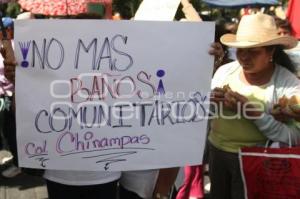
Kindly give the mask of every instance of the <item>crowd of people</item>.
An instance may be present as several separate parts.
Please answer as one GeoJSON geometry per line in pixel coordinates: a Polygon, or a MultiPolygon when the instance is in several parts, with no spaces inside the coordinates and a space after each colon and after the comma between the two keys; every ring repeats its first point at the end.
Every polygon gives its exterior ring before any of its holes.
{"type": "MultiPolygon", "coordinates": [[[[225,31],[225,24],[217,24],[216,41],[212,44],[210,54],[215,57],[214,74],[212,78],[211,93],[212,113],[216,115],[209,122],[208,134],[204,165],[185,166],[183,183],[178,189],[176,199],[201,199],[205,198],[203,181],[204,169],[207,163],[211,183],[210,194],[210,199],[239,199],[246,198],[240,168],[238,153],[242,147],[262,146],[269,140],[276,142],[297,144],[300,140],[300,111],[280,104],[281,99],[300,98],[300,82],[297,76],[299,69],[296,64],[289,56],[289,49],[295,48],[298,44],[298,40],[291,35],[291,31],[288,21],[277,18],[273,16],[261,13],[243,15],[235,32],[225,31]],[[235,52],[235,56],[230,57],[229,52],[235,52]],[[233,116],[244,113],[238,117],[233,116]]],[[[103,171],[46,170],[38,173],[44,177],[46,181],[49,199],[77,198],[132,199],[169,199],[170,190],[174,184],[179,168],[170,168],[158,170],[128,171],[124,172],[118,171],[111,172],[103,171]]],[[[7,61],[5,48],[0,50],[4,61],[0,60],[1,130],[2,134],[1,139],[6,138],[10,150],[14,157],[8,174],[4,172],[3,176],[12,177],[20,173],[21,169],[17,167],[17,161],[13,91],[15,62],[7,61]]],[[[198,21],[202,20],[187,0],[182,0],[183,11],[188,21],[198,21]]],[[[2,18],[3,23],[9,37],[8,39],[12,39],[13,21],[7,18],[2,18]]],[[[24,169],[24,172],[35,173],[34,171],[24,169]]]]}

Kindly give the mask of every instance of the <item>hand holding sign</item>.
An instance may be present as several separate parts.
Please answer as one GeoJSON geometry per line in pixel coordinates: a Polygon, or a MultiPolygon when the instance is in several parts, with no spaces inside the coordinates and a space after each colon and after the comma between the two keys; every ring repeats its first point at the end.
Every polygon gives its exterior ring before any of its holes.
{"type": "Polygon", "coordinates": [[[189,0],[181,0],[181,3],[183,7],[182,10],[185,16],[186,20],[191,21],[202,21],[202,20],[198,13],[191,3],[190,4],[189,0]]]}

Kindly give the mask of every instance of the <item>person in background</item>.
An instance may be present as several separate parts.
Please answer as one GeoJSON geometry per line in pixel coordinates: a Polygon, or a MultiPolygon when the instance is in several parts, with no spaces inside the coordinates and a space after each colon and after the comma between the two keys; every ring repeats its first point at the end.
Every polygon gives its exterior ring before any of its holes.
{"type": "Polygon", "coordinates": [[[221,36],[227,33],[230,33],[230,31],[226,29],[227,22],[226,24],[226,22],[222,20],[218,20],[216,23],[215,36],[215,41],[211,46],[211,50],[210,48],[209,54],[213,55],[215,58],[213,74],[220,66],[230,62],[233,61],[230,57],[228,47],[221,43],[220,40],[221,36]]]}
{"type": "Polygon", "coordinates": [[[280,19],[282,18],[275,17],[275,21],[277,28],[278,29],[277,34],[281,36],[290,35],[291,37],[292,29],[290,23],[286,20],[280,19]]]}
{"type": "MultiPolygon", "coordinates": [[[[21,169],[16,165],[18,165],[17,148],[15,131],[16,127],[14,115],[12,105],[13,88],[13,84],[4,77],[4,72],[3,58],[1,54],[0,59],[0,93],[3,97],[5,102],[5,107],[6,107],[3,111],[3,131],[4,139],[7,141],[9,150],[12,154],[12,158],[13,162],[8,164],[8,167],[1,172],[2,176],[9,178],[14,177],[21,173],[21,169]]],[[[14,22],[12,18],[8,17],[3,17],[2,19],[3,27],[5,28],[6,38],[11,41],[13,46],[14,30],[14,22]]],[[[4,36],[2,30],[0,34],[0,39],[3,39],[4,36]]]]}
{"type": "MultiPolygon", "coordinates": [[[[294,65],[296,70],[296,74],[300,79],[300,43],[298,40],[298,45],[294,48],[286,50],[284,51],[288,54],[294,65]]],[[[275,17],[276,27],[277,25],[278,31],[278,35],[285,36],[283,35],[287,35],[292,36],[292,29],[291,25],[288,20],[284,20],[277,17],[275,17]]]]}
{"type": "Polygon", "coordinates": [[[212,83],[211,103],[215,110],[215,117],[211,120],[209,136],[209,172],[211,183],[210,198],[215,199],[243,199],[245,195],[243,185],[239,164],[238,153],[239,149],[243,147],[248,147],[265,144],[267,139],[278,142],[288,143],[290,134],[294,144],[300,139],[300,129],[296,123],[288,124],[276,120],[272,112],[274,103],[275,105],[281,97],[285,96],[289,98],[295,95],[300,95],[300,82],[293,73],[294,69],[292,64],[288,57],[283,50],[292,48],[296,46],[297,40],[290,36],[279,36],[277,32],[277,28],[273,17],[265,14],[258,13],[253,15],[246,15],[242,17],[236,34],[226,34],[221,37],[221,41],[224,45],[237,48],[237,61],[226,64],[220,67],[216,72],[213,78],[212,83]]]}
{"type": "MultiPolygon", "coordinates": [[[[295,110],[287,109],[283,107],[282,110],[274,115],[277,120],[282,121],[287,121],[292,118],[299,122],[300,122],[300,110],[296,109],[295,110]]],[[[299,78],[300,76],[300,44],[298,40],[298,43],[296,47],[291,49],[285,50],[295,67],[296,71],[295,75],[296,74],[299,78]]],[[[275,20],[278,31],[278,35],[284,36],[289,35],[287,36],[292,36],[292,29],[291,25],[288,20],[280,19],[282,18],[275,17],[275,20]]]]}

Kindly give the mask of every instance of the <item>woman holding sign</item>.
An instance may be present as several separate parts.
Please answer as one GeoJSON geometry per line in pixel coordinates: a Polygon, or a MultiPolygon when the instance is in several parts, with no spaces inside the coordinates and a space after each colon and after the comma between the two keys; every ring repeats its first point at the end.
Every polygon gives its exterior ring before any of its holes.
{"type": "Polygon", "coordinates": [[[237,48],[237,61],[221,66],[216,72],[212,81],[212,93],[211,100],[216,116],[212,119],[211,128],[208,139],[210,144],[209,149],[209,168],[211,183],[211,199],[240,199],[244,198],[243,184],[239,166],[238,154],[239,148],[260,145],[264,145],[267,139],[279,142],[289,143],[289,133],[294,144],[300,139],[300,131],[296,121],[292,119],[287,122],[276,120],[277,114],[282,113],[282,108],[278,112],[274,111],[274,105],[278,104],[280,99],[284,97],[291,98],[294,96],[300,96],[300,82],[292,72],[294,72],[291,62],[283,50],[293,48],[297,44],[297,40],[289,36],[278,36],[275,22],[272,16],[259,13],[259,14],[242,16],[236,35],[232,34],[226,34],[221,37],[221,42],[227,46],[237,48]]]}

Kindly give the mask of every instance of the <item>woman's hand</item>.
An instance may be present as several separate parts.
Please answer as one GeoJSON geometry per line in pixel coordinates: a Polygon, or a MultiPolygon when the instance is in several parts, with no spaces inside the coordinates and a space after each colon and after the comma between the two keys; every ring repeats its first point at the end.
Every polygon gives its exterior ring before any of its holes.
{"type": "Polygon", "coordinates": [[[222,43],[216,42],[215,42],[211,44],[211,47],[209,51],[209,54],[214,56],[215,58],[215,67],[217,67],[221,65],[223,61],[223,59],[225,55],[225,53],[221,44],[222,43]]]}
{"type": "MultiPolygon", "coordinates": [[[[224,86],[223,88],[219,88],[217,87],[212,90],[210,97],[211,104],[214,106],[214,110],[217,108],[226,108],[236,113],[241,114],[244,118],[249,119],[256,119],[258,118],[262,115],[263,105],[259,103],[250,102],[247,97],[244,96],[238,93],[231,90],[229,86],[224,86]],[[222,104],[222,106],[219,105],[222,104]]],[[[223,110],[219,110],[218,112],[222,111],[223,110]]]]}
{"type": "Polygon", "coordinates": [[[209,51],[209,54],[215,56],[216,58],[223,57],[224,57],[225,54],[222,46],[221,43],[217,42],[215,42],[211,44],[211,47],[209,51]]]}
{"type": "Polygon", "coordinates": [[[225,97],[225,90],[222,88],[217,87],[213,89],[210,94],[210,101],[212,105],[213,107],[214,105],[214,110],[220,109],[219,108],[221,103],[224,103],[225,97]]]}
{"type": "Polygon", "coordinates": [[[219,103],[224,102],[225,98],[225,92],[223,88],[221,88],[217,87],[213,89],[210,96],[210,101],[212,102],[219,103]]]}
{"type": "Polygon", "coordinates": [[[190,4],[189,0],[181,0],[181,3],[183,7],[190,5],[190,4]]]}
{"type": "Polygon", "coordinates": [[[296,111],[297,110],[291,110],[283,109],[282,112],[284,116],[290,119],[294,119],[299,122],[300,122],[300,110],[296,111]]]}
{"type": "Polygon", "coordinates": [[[291,118],[290,117],[290,116],[283,112],[282,109],[277,110],[276,112],[272,112],[271,114],[276,120],[281,122],[284,123],[288,122],[291,118]]]}

